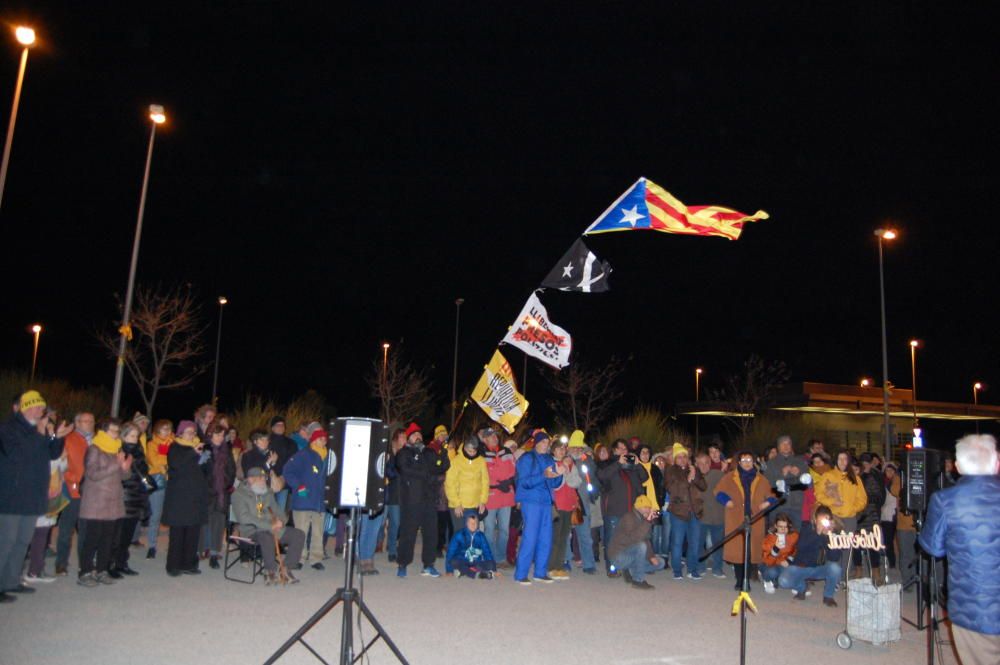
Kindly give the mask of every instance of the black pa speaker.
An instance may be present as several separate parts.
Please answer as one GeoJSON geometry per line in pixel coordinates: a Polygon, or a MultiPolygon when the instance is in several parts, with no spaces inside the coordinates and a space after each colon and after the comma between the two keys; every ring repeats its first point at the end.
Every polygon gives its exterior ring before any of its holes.
{"type": "Polygon", "coordinates": [[[374,513],[382,510],[385,500],[385,466],[388,450],[388,428],[381,420],[359,417],[343,417],[330,422],[328,445],[330,452],[328,458],[335,467],[327,477],[326,496],[329,510],[357,508],[374,513]]]}
{"type": "Polygon", "coordinates": [[[922,448],[907,451],[905,475],[905,508],[910,511],[922,513],[927,510],[931,495],[942,486],[942,478],[943,472],[941,454],[938,450],[922,448]]]}

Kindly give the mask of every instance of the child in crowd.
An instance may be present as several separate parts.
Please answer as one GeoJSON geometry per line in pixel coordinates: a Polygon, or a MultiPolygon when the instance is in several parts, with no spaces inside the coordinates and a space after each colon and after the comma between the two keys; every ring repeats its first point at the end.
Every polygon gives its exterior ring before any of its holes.
{"type": "Polygon", "coordinates": [[[765,592],[771,594],[775,593],[775,583],[783,572],[793,561],[797,549],[798,533],[794,531],[789,516],[783,512],[777,514],[774,526],[763,541],[762,552],[763,561],[759,566],[765,592]]]}
{"type": "Polygon", "coordinates": [[[446,558],[446,571],[455,575],[482,579],[492,579],[496,571],[496,563],[485,535],[479,529],[479,515],[473,512],[467,512],[465,527],[456,533],[450,542],[446,558]]]}

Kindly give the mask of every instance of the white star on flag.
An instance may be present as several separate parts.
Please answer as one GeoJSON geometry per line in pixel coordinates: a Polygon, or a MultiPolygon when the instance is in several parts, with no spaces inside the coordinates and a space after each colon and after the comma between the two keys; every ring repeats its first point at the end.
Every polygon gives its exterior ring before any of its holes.
{"type": "Polygon", "coordinates": [[[634,228],[639,220],[646,216],[637,212],[637,205],[634,205],[631,210],[621,209],[623,216],[619,223],[629,223],[634,228]]]}
{"type": "Polygon", "coordinates": [[[571,261],[570,263],[563,267],[563,271],[562,276],[565,277],[572,277],[573,265],[571,261]]]}

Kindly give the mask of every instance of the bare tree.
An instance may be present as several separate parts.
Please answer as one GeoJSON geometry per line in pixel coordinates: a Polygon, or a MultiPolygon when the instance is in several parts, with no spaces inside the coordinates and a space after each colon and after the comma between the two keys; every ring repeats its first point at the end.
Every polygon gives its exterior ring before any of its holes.
{"type": "Polygon", "coordinates": [[[598,366],[589,366],[575,358],[571,359],[569,366],[560,371],[544,370],[541,375],[558,397],[546,401],[558,418],[574,428],[589,432],[600,426],[622,395],[615,384],[616,379],[624,372],[627,361],[612,356],[606,364],[598,366]]]}
{"type": "MultiPolygon", "coordinates": [[[[195,363],[204,351],[204,335],[206,328],[199,320],[200,308],[189,288],[168,289],[140,287],[137,291],[131,317],[131,341],[127,345],[124,359],[126,368],[138,387],[148,415],[152,416],[153,407],[160,392],[187,386],[206,369],[205,365],[195,363]]],[[[99,334],[98,339],[116,358],[120,332],[99,334]]]]}
{"type": "Polygon", "coordinates": [[[415,419],[420,414],[425,411],[432,401],[432,393],[430,381],[426,370],[418,370],[403,359],[401,352],[397,350],[377,359],[373,364],[370,372],[366,377],[366,381],[371,391],[371,395],[380,401],[383,420],[387,423],[397,423],[415,419]]]}
{"type": "Polygon", "coordinates": [[[741,373],[729,376],[722,390],[709,391],[710,398],[721,403],[731,415],[725,417],[726,422],[738,432],[740,446],[746,444],[751,430],[754,416],[759,414],[767,404],[774,391],[782,386],[789,376],[786,364],[781,361],[766,361],[756,355],[751,355],[743,364],[741,373]]]}

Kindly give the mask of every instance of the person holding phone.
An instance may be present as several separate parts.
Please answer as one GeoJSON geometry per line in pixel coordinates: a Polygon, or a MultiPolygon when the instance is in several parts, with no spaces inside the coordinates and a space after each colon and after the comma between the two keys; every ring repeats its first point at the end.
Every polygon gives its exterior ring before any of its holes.
{"type": "Polygon", "coordinates": [[[794,560],[783,570],[778,578],[778,587],[793,590],[795,600],[804,600],[810,593],[806,588],[807,580],[820,579],[824,581],[823,604],[830,607],[838,607],[834,596],[842,573],[841,560],[842,554],[841,550],[830,548],[827,534],[841,531],[844,527],[833,515],[829,507],[819,506],[810,522],[803,524],[796,545],[794,560]]]}
{"type": "Polygon", "coordinates": [[[549,583],[555,581],[548,574],[548,565],[552,547],[552,520],[553,492],[562,482],[566,472],[565,467],[557,467],[554,459],[549,453],[551,442],[549,435],[542,429],[534,434],[534,448],[520,457],[516,465],[518,482],[514,499],[520,504],[523,523],[521,545],[518,553],[515,572],[515,581],[522,585],[529,585],[534,581],[549,583]],[[528,575],[533,565],[533,576],[530,580],[528,575]]]}
{"type": "Polygon", "coordinates": [[[194,422],[187,420],[180,422],[177,428],[177,436],[167,455],[168,478],[162,522],[170,527],[166,568],[168,575],[175,577],[184,574],[199,574],[197,552],[201,527],[208,522],[209,485],[208,474],[202,469],[212,458],[204,449],[204,444],[196,437],[196,427],[194,422]]]}

